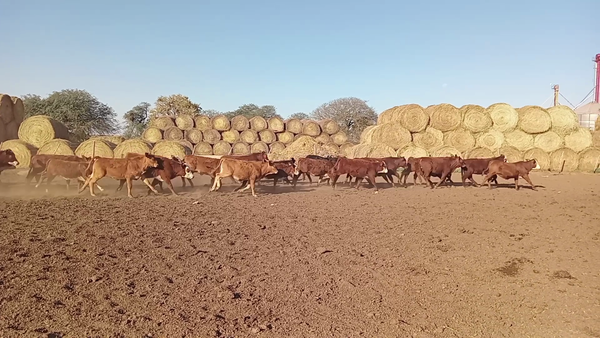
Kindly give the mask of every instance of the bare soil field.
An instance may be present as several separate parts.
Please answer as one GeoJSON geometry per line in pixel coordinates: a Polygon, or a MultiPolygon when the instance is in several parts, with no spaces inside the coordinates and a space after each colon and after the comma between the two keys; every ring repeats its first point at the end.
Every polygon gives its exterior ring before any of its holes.
{"type": "Polygon", "coordinates": [[[147,196],[142,182],[134,182],[136,199],[127,199],[125,190],[115,194],[116,183],[108,179],[99,181],[107,190],[98,198],[66,190],[63,181],[57,178],[49,191],[24,185],[22,176],[6,171],[0,177],[0,337],[600,337],[600,175],[533,173],[532,180],[540,189],[536,192],[526,186],[517,192],[508,184],[490,190],[483,188],[444,187],[434,190],[422,187],[391,188],[381,181],[379,195],[365,187],[358,191],[342,186],[335,190],[328,186],[300,184],[295,191],[284,183],[274,188],[269,180],[261,183],[254,199],[249,192],[233,193],[234,185],[224,180],[223,192],[207,193],[206,179],[195,178],[197,187],[182,189],[180,179],[174,183],[181,196],[147,196]]]}

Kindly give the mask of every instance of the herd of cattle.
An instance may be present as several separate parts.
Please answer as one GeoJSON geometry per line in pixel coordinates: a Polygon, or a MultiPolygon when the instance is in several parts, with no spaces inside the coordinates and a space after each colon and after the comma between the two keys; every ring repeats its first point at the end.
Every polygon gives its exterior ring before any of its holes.
{"type": "MultiPolygon", "coordinates": [[[[535,159],[512,163],[508,163],[503,155],[491,158],[464,159],[458,156],[409,158],[396,157],[351,159],[343,157],[325,157],[310,155],[303,158],[279,161],[270,161],[266,152],[247,155],[204,156],[188,155],[184,159],[170,158],[155,155],[130,153],[124,158],[115,158],[87,157],[39,154],[32,157],[26,180],[28,185],[35,176],[38,188],[45,179],[47,185],[56,177],[62,177],[67,181],[67,190],[72,179],[78,180],[80,193],[88,186],[91,195],[95,197],[94,188],[104,190],[97,182],[106,176],[119,180],[118,192],[127,183],[128,196],[132,197],[132,181],[140,179],[148,186],[148,192],[158,193],[154,186],[159,185],[162,191],[162,181],[166,183],[172,194],[176,194],[172,183],[173,179],[180,177],[184,188],[187,180],[192,187],[194,174],[207,175],[212,178],[211,192],[219,189],[223,178],[231,177],[242,184],[234,191],[244,191],[251,188],[252,195],[256,197],[255,184],[263,178],[273,179],[274,187],[280,178],[295,187],[300,176],[307,177],[312,184],[311,175],[318,177],[317,185],[325,179],[334,189],[340,176],[346,175],[346,182],[351,184],[354,177],[356,190],[364,178],[378,192],[375,180],[377,176],[382,177],[386,182],[395,186],[394,177],[405,187],[409,173],[413,173],[414,184],[423,182],[433,189],[447,181],[452,184],[451,173],[461,168],[463,186],[468,179],[475,186],[479,185],[473,178],[474,174],[486,175],[482,183],[491,188],[491,180],[497,185],[497,176],[506,179],[515,179],[515,189],[519,189],[518,178],[522,177],[536,190],[529,177],[529,172],[538,166],[535,159]],[[430,179],[432,176],[441,179],[435,186],[430,179]]],[[[0,151],[0,171],[13,168],[19,164],[14,152],[10,150],[0,151]]]]}

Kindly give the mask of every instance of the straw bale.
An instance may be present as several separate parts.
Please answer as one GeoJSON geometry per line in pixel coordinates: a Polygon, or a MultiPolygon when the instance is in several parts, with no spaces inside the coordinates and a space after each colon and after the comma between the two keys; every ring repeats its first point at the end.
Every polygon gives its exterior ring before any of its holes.
{"type": "Polygon", "coordinates": [[[444,143],[453,147],[460,151],[461,153],[465,153],[466,151],[474,148],[476,143],[475,139],[471,132],[462,128],[460,128],[444,133],[444,143]]]}
{"type": "Polygon", "coordinates": [[[504,155],[507,161],[507,162],[512,163],[520,161],[524,160],[523,159],[523,153],[516,148],[511,146],[505,145],[499,149],[498,154],[499,155],[504,155]]]}
{"type": "Polygon", "coordinates": [[[5,150],[10,149],[14,152],[19,164],[16,168],[28,168],[30,164],[31,157],[36,154],[36,148],[27,143],[20,140],[9,140],[4,142],[0,143],[0,150],[5,150]]]}
{"type": "Polygon", "coordinates": [[[106,158],[113,158],[114,154],[113,150],[115,149],[116,145],[109,142],[98,139],[89,139],[79,144],[75,151],[75,155],[80,156],[88,156],[86,157],[98,156],[106,158]]]}
{"type": "Polygon", "coordinates": [[[548,131],[541,134],[536,135],[534,139],[534,147],[539,148],[548,153],[552,152],[564,146],[564,140],[560,135],[553,131],[548,131]]]}
{"type": "Polygon", "coordinates": [[[232,149],[230,143],[227,142],[223,140],[222,140],[220,141],[219,141],[213,145],[213,154],[216,155],[228,155],[231,151],[232,149]]]}
{"type": "Polygon", "coordinates": [[[212,129],[212,123],[211,118],[205,115],[199,115],[194,118],[195,124],[195,129],[199,130],[203,132],[206,130],[212,129]]]}
{"type": "Polygon", "coordinates": [[[299,134],[302,133],[303,124],[300,120],[292,118],[289,119],[285,121],[286,126],[286,130],[290,132],[295,134],[299,134]]]}
{"type": "Polygon", "coordinates": [[[402,106],[395,106],[393,107],[388,109],[382,112],[378,115],[377,124],[382,124],[392,122],[394,112],[402,106]]]}
{"type": "Polygon", "coordinates": [[[168,141],[172,141],[183,140],[184,138],[184,134],[182,130],[177,127],[173,126],[166,129],[163,134],[163,139],[168,141]]]}
{"type": "Polygon", "coordinates": [[[188,149],[186,152],[186,147],[180,143],[176,141],[168,141],[164,140],[155,144],[151,151],[153,155],[156,155],[165,157],[170,158],[174,156],[180,159],[184,159],[186,155],[190,154],[188,149]]]}
{"type": "Polygon", "coordinates": [[[498,150],[503,145],[505,141],[505,137],[503,133],[499,131],[491,129],[486,132],[478,134],[476,138],[476,147],[484,147],[489,149],[493,151],[498,150]]]}
{"type": "Polygon", "coordinates": [[[339,131],[336,133],[331,135],[331,138],[332,142],[338,145],[341,145],[347,142],[348,142],[348,137],[345,131],[339,131]]]}
{"type": "Polygon", "coordinates": [[[524,151],[534,147],[534,140],[533,135],[527,133],[519,129],[515,129],[514,131],[504,133],[506,144],[510,146],[514,147],[520,151],[524,151]]]}
{"type": "Polygon", "coordinates": [[[89,138],[92,139],[98,139],[117,145],[123,142],[126,139],[122,136],[116,135],[96,135],[89,138]]]}
{"type": "Polygon", "coordinates": [[[565,147],[571,149],[576,152],[580,152],[589,147],[593,146],[593,140],[591,132],[588,128],[578,127],[575,131],[569,134],[564,137],[565,143],[565,147]]]}
{"type": "Polygon", "coordinates": [[[211,144],[207,142],[198,142],[195,146],[193,152],[194,155],[212,155],[213,153],[213,148],[211,144]]]}
{"type": "Polygon", "coordinates": [[[494,153],[490,149],[483,147],[479,147],[468,150],[465,154],[465,158],[469,159],[478,158],[488,158],[495,157],[494,153]]]}
{"type": "Polygon", "coordinates": [[[551,120],[551,130],[563,137],[569,134],[574,131],[579,127],[579,123],[578,118],[575,112],[568,106],[559,105],[549,108],[547,111],[550,116],[551,120]]]}
{"type": "Polygon", "coordinates": [[[25,142],[30,144],[37,148],[41,147],[45,143],[55,138],[69,139],[69,134],[68,129],[61,123],[45,115],[37,115],[28,118],[21,123],[18,133],[19,138],[25,142]]]}
{"type": "Polygon", "coordinates": [[[340,152],[340,150],[339,146],[333,143],[325,143],[320,146],[319,153],[320,156],[339,156],[340,152]]]}
{"type": "Polygon", "coordinates": [[[403,125],[398,122],[392,122],[379,125],[369,130],[369,131],[365,136],[365,143],[370,144],[384,144],[395,149],[399,149],[409,144],[412,139],[410,132],[401,126],[403,125]]]}
{"type": "Polygon", "coordinates": [[[233,153],[235,155],[246,155],[251,153],[251,149],[249,145],[247,143],[241,142],[237,142],[232,145],[233,153]]]}
{"type": "Polygon", "coordinates": [[[591,147],[586,149],[579,154],[579,159],[578,170],[585,172],[595,172],[599,168],[600,162],[600,148],[591,147]]]}
{"type": "Polygon", "coordinates": [[[331,140],[331,136],[325,133],[322,133],[322,134],[316,137],[315,136],[315,140],[320,144],[323,144],[332,142],[331,140]]]}
{"type": "Polygon", "coordinates": [[[295,135],[292,133],[288,131],[284,131],[284,132],[277,133],[276,138],[277,136],[277,141],[281,142],[285,144],[289,144],[293,142],[294,140],[295,135]]]}
{"type": "Polygon", "coordinates": [[[550,156],[547,152],[542,149],[538,148],[531,148],[525,152],[523,157],[525,161],[531,159],[535,159],[540,168],[538,169],[543,170],[549,170],[550,168],[550,156]]]}
{"type": "Polygon", "coordinates": [[[180,129],[186,131],[186,130],[190,130],[194,128],[194,119],[191,115],[187,114],[180,114],[182,115],[178,115],[175,119],[175,125],[180,129]]]}
{"type": "Polygon", "coordinates": [[[75,147],[72,143],[67,140],[63,139],[54,139],[45,143],[38,149],[37,154],[63,155],[73,156],[75,147]]]}
{"type": "Polygon", "coordinates": [[[377,126],[378,125],[369,125],[371,126],[367,126],[361,133],[359,143],[365,143],[366,136],[369,135],[371,130],[377,126]]]}
{"type": "Polygon", "coordinates": [[[322,132],[328,134],[328,135],[332,135],[340,131],[340,127],[338,123],[335,121],[330,119],[326,119],[318,122],[321,128],[322,132]]]}
{"type": "Polygon", "coordinates": [[[459,128],[462,122],[462,116],[460,111],[454,106],[450,104],[440,104],[438,105],[433,105],[426,108],[430,113],[430,120],[429,125],[434,128],[444,132],[450,131],[459,128]]]}
{"type": "Polygon", "coordinates": [[[354,144],[350,142],[347,142],[339,146],[340,150],[340,155],[345,156],[347,156],[347,150],[354,146],[354,144]]]}
{"type": "Polygon", "coordinates": [[[221,133],[222,137],[222,140],[229,142],[231,144],[238,142],[240,139],[240,134],[237,130],[231,129],[232,130],[225,131],[221,133]]]}
{"type": "Polygon", "coordinates": [[[258,153],[263,152],[268,153],[269,151],[269,147],[266,143],[259,141],[252,144],[250,149],[251,153],[258,153]]]}
{"type": "Polygon", "coordinates": [[[113,151],[115,158],[123,158],[129,153],[135,153],[142,154],[151,152],[150,144],[142,139],[128,139],[117,145],[113,151]]]}
{"type": "Polygon", "coordinates": [[[202,131],[201,131],[197,129],[192,129],[184,132],[184,136],[186,140],[193,144],[196,144],[202,142],[203,138],[203,136],[202,131]]]}
{"type": "Polygon", "coordinates": [[[0,122],[0,142],[7,140],[7,133],[4,124],[0,122]]]}
{"type": "Polygon", "coordinates": [[[427,127],[424,132],[416,133],[412,134],[412,137],[414,145],[429,151],[432,149],[443,145],[443,133],[436,129],[431,127],[427,127]]]}
{"type": "Polygon", "coordinates": [[[600,131],[594,131],[592,134],[592,142],[594,147],[596,147],[600,148],[600,131]]]}
{"type": "Polygon", "coordinates": [[[519,116],[518,127],[525,132],[531,134],[538,134],[543,133],[549,130],[552,124],[550,116],[547,111],[543,108],[538,106],[531,105],[516,109],[519,116]]]}
{"type": "Polygon", "coordinates": [[[461,107],[459,111],[463,117],[463,127],[473,133],[479,133],[484,132],[488,130],[492,127],[492,119],[486,111],[484,107],[478,105],[474,105],[466,105],[461,107]]]}
{"type": "Polygon", "coordinates": [[[431,156],[436,157],[446,157],[456,155],[461,156],[461,152],[457,149],[451,146],[447,145],[442,145],[442,146],[431,149],[430,152],[431,156]]]}
{"type": "Polygon", "coordinates": [[[186,148],[186,152],[188,155],[193,153],[194,145],[190,142],[186,140],[179,140],[175,142],[177,142],[182,145],[186,148]]]}
{"type": "Polygon", "coordinates": [[[217,130],[213,129],[207,129],[202,132],[203,134],[203,141],[213,145],[220,141],[221,139],[221,135],[217,130]]]}
{"type": "Polygon", "coordinates": [[[268,144],[272,143],[276,141],[276,136],[274,132],[268,129],[266,129],[259,132],[259,137],[260,141],[262,141],[268,144]]]}
{"type": "Polygon", "coordinates": [[[249,120],[251,129],[257,132],[267,129],[268,125],[266,120],[263,117],[259,116],[254,116],[249,120]]]}
{"type": "MultiPolygon", "coordinates": [[[[274,142],[269,145],[269,152],[272,153],[279,153],[285,150],[286,146],[283,143],[279,142],[274,142]]],[[[262,143],[264,143],[263,141],[262,143]]]]}
{"type": "Polygon", "coordinates": [[[212,129],[214,129],[218,131],[226,131],[231,129],[231,124],[227,116],[220,114],[222,115],[217,115],[213,117],[212,117],[211,121],[212,129]]]}
{"type": "Polygon", "coordinates": [[[19,124],[14,120],[13,120],[4,126],[5,130],[5,132],[6,140],[17,139],[18,139],[18,134],[19,124]]]}
{"type": "Polygon", "coordinates": [[[13,120],[17,125],[18,126],[24,120],[25,114],[25,110],[24,105],[22,101],[19,97],[12,96],[11,99],[13,103],[13,114],[14,118],[13,120]]]}
{"type": "Polygon", "coordinates": [[[173,118],[169,116],[159,116],[161,117],[156,117],[150,120],[149,126],[158,128],[164,131],[165,130],[167,129],[175,126],[175,123],[173,118]]]}
{"type": "Polygon", "coordinates": [[[492,120],[492,128],[498,131],[503,132],[509,132],[515,129],[518,123],[519,117],[518,113],[513,107],[508,104],[504,103],[496,103],[486,108],[486,111],[492,120]]]}
{"type": "Polygon", "coordinates": [[[247,130],[250,128],[250,124],[248,118],[245,116],[241,115],[237,115],[231,119],[231,128],[240,132],[247,130]]]}
{"type": "Polygon", "coordinates": [[[285,125],[284,120],[277,116],[272,116],[274,117],[269,118],[267,122],[268,128],[272,131],[276,133],[279,132],[283,132],[285,129],[285,125]]]}
{"type": "Polygon", "coordinates": [[[13,108],[13,102],[10,96],[6,94],[0,94],[0,123],[6,124],[10,122],[14,119],[13,108]]]}
{"type": "Polygon", "coordinates": [[[163,133],[159,128],[155,127],[149,127],[143,132],[142,137],[145,140],[150,143],[155,143],[163,139],[163,133]]]}
{"type": "Polygon", "coordinates": [[[271,151],[274,159],[285,159],[305,157],[308,155],[315,154],[319,151],[320,146],[314,138],[309,136],[305,135],[300,137],[292,143],[282,150],[276,151],[273,148],[271,151]]]}
{"type": "Polygon", "coordinates": [[[564,161],[564,167],[563,171],[571,172],[576,170],[579,165],[579,157],[576,152],[569,148],[560,148],[550,154],[550,170],[555,171],[560,171],[562,167],[564,161]]]}
{"type": "Polygon", "coordinates": [[[428,151],[425,149],[417,146],[412,143],[411,143],[406,146],[398,150],[396,156],[401,157],[403,157],[407,159],[411,157],[416,158],[424,157],[428,157],[429,155],[428,151]]]}
{"type": "Polygon", "coordinates": [[[430,117],[424,110],[421,106],[414,104],[409,105],[399,106],[396,110],[392,112],[391,117],[391,122],[398,122],[406,129],[410,132],[423,132],[428,125],[430,121],[430,117]]]}
{"type": "Polygon", "coordinates": [[[316,122],[311,120],[303,120],[303,127],[302,134],[314,137],[319,136],[321,133],[321,129],[320,125],[316,122]]]}
{"type": "Polygon", "coordinates": [[[372,143],[370,144],[360,144],[349,149],[348,152],[349,158],[353,158],[376,157],[376,158],[383,157],[396,157],[396,151],[391,147],[385,144],[379,143],[372,143]]]}
{"type": "Polygon", "coordinates": [[[240,140],[249,144],[250,144],[254,143],[258,141],[258,133],[255,131],[251,129],[247,129],[249,130],[245,130],[240,133],[240,140]]]}

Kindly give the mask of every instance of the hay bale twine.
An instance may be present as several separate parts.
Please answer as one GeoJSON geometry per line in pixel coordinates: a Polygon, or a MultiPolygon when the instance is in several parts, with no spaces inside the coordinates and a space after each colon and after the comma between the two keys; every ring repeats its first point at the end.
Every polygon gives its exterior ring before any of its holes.
{"type": "Polygon", "coordinates": [[[474,105],[466,105],[461,107],[459,111],[463,117],[463,121],[462,123],[463,127],[473,133],[479,133],[484,132],[488,130],[492,127],[492,120],[486,111],[484,107],[478,105],[474,105]]]}
{"type": "Polygon", "coordinates": [[[571,149],[576,152],[579,152],[593,145],[593,141],[591,131],[587,128],[582,127],[578,127],[575,131],[569,134],[564,137],[565,147],[571,149]]]}
{"type": "Polygon", "coordinates": [[[600,162],[600,149],[592,147],[586,149],[579,154],[579,159],[578,170],[584,172],[595,172],[599,168],[600,162]]]}
{"type": "Polygon", "coordinates": [[[98,139],[117,145],[121,143],[126,140],[123,136],[115,135],[98,135],[90,137],[90,139],[98,139]]]}
{"type": "Polygon", "coordinates": [[[477,135],[476,140],[476,147],[484,147],[494,151],[498,150],[505,142],[505,138],[504,134],[499,131],[495,130],[488,130],[487,132],[481,133],[477,135]]]}
{"type": "Polygon", "coordinates": [[[14,120],[11,121],[4,126],[6,140],[17,139],[18,139],[18,131],[19,127],[18,123],[14,120]]]}
{"type": "Polygon", "coordinates": [[[407,159],[410,157],[417,158],[424,157],[428,157],[429,155],[428,151],[425,149],[417,146],[412,143],[411,143],[406,146],[398,150],[396,156],[399,157],[405,157],[403,158],[407,159]]]}
{"type": "Polygon", "coordinates": [[[250,126],[251,129],[257,132],[267,129],[268,125],[266,120],[263,117],[259,116],[254,116],[249,120],[250,126]]]}
{"type": "Polygon", "coordinates": [[[184,136],[186,140],[193,144],[196,144],[202,142],[203,138],[203,136],[202,131],[201,131],[197,129],[192,129],[184,132],[184,136]]]}
{"type": "Polygon", "coordinates": [[[416,133],[412,134],[413,144],[418,147],[429,151],[434,148],[439,147],[443,145],[443,133],[436,129],[431,127],[427,127],[424,132],[416,133]]]}
{"type": "Polygon", "coordinates": [[[443,140],[445,144],[454,147],[462,153],[464,153],[469,150],[475,148],[476,141],[474,137],[471,132],[463,128],[459,128],[454,130],[444,133],[444,138],[443,140]]]}
{"type": "Polygon", "coordinates": [[[289,144],[293,142],[295,137],[296,136],[292,133],[288,131],[284,131],[276,134],[277,141],[281,142],[285,144],[289,144]]]}
{"type": "Polygon", "coordinates": [[[211,118],[205,115],[199,115],[194,118],[195,125],[195,129],[202,131],[202,132],[206,130],[212,129],[212,125],[211,118]]]}
{"type": "Polygon", "coordinates": [[[395,149],[400,149],[407,145],[412,141],[412,137],[409,131],[404,128],[400,122],[392,122],[379,125],[369,130],[369,131],[365,136],[365,144],[384,144],[395,149]]]}
{"type": "Polygon", "coordinates": [[[223,140],[222,140],[220,141],[219,141],[213,145],[213,154],[216,155],[228,155],[231,151],[232,149],[230,143],[227,142],[223,140]]]}
{"type": "Polygon", "coordinates": [[[221,139],[221,133],[214,129],[207,129],[202,132],[203,134],[203,141],[213,145],[220,141],[221,139]]]}
{"type": "Polygon", "coordinates": [[[298,119],[291,118],[285,121],[286,126],[286,130],[290,132],[295,134],[299,134],[302,133],[303,123],[298,119]]]}
{"type": "Polygon", "coordinates": [[[369,126],[368,126],[362,131],[360,136],[359,143],[365,143],[366,136],[369,135],[370,131],[378,125],[371,125],[369,126]]]}
{"type": "Polygon", "coordinates": [[[252,144],[258,141],[258,133],[255,131],[251,129],[247,129],[249,130],[245,130],[240,133],[240,140],[243,142],[250,144],[252,144]]]}
{"type": "Polygon", "coordinates": [[[185,131],[190,130],[194,128],[194,120],[192,116],[187,114],[180,114],[182,115],[178,115],[175,119],[175,125],[180,129],[185,131]]]}
{"type": "Polygon", "coordinates": [[[514,130],[518,124],[519,116],[517,112],[513,107],[508,104],[504,103],[496,103],[486,108],[486,111],[492,120],[492,128],[498,131],[503,132],[508,132],[514,130]]]}
{"type": "Polygon", "coordinates": [[[579,157],[577,153],[571,149],[564,147],[566,148],[561,148],[555,151],[550,154],[550,170],[555,171],[560,171],[563,166],[564,161],[564,167],[563,171],[571,172],[576,170],[579,165],[579,157]]]}
{"type": "Polygon", "coordinates": [[[302,134],[310,136],[315,137],[319,136],[321,133],[321,129],[320,125],[316,122],[311,120],[303,120],[303,127],[302,134]]]}
{"type": "Polygon", "coordinates": [[[142,139],[143,139],[150,143],[154,143],[158,142],[163,139],[163,133],[159,128],[155,127],[149,127],[144,131],[142,135],[142,139]]]}
{"type": "Polygon", "coordinates": [[[460,111],[454,106],[450,104],[440,104],[438,105],[434,105],[427,108],[431,113],[430,118],[430,126],[443,132],[454,130],[460,127],[463,119],[460,111]]]}
{"type": "Polygon", "coordinates": [[[247,143],[241,142],[237,142],[232,145],[232,150],[234,155],[247,155],[251,153],[251,151],[250,147],[247,143]]]}
{"type": "MultiPolygon", "coordinates": [[[[279,142],[274,142],[269,145],[269,152],[272,153],[280,153],[284,151],[286,147],[283,143],[279,142]]],[[[264,143],[263,141],[262,143],[264,143]]]]}
{"type": "Polygon", "coordinates": [[[159,128],[159,129],[164,131],[167,129],[175,126],[175,123],[173,118],[169,116],[159,116],[161,117],[156,117],[150,120],[149,126],[159,128]]]}
{"type": "Polygon", "coordinates": [[[484,147],[477,147],[467,151],[465,154],[465,158],[469,159],[478,158],[490,158],[495,157],[494,153],[489,149],[484,147]]]}
{"type": "Polygon", "coordinates": [[[176,141],[168,141],[164,140],[155,144],[151,152],[151,154],[165,157],[170,158],[174,156],[180,159],[184,159],[187,154],[186,148],[180,143],[176,141]]]}
{"type": "Polygon", "coordinates": [[[335,144],[330,142],[331,143],[326,143],[321,145],[319,151],[319,155],[322,156],[339,156],[340,152],[340,150],[339,146],[335,144]]]}
{"type": "Polygon", "coordinates": [[[172,141],[183,140],[184,138],[184,134],[182,130],[175,126],[166,129],[163,133],[163,139],[168,141],[172,141]]]}
{"type": "Polygon", "coordinates": [[[594,131],[592,134],[592,142],[594,147],[596,147],[600,148],[600,131],[594,131]]]}
{"type": "Polygon", "coordinates": [[[319,144],[324,144],[332,142],[331,138],[332,137],[325,133],[323,133],[315,138],[315,139],[319,144]]]}
{"type": "Polygon", "coordinates": [[[142,139],[128,139],[117,145],[113,151],[115,158],[124,158],[128,153],[132,153],[143,154],[151,152],[150,144],[142,139]]]}
{"type": "Polygon", "coordinates": [[[318,122],[321,128],[322,132],[328,134],[328,135],[332,135],[340,131],[340,127],[338,123],[335,121],[330,119],[326,119],[318,122]]]}
{"type": "Polygon", "coordinates": [[[534,147],[534,140],[533,135],[527,133],[519,129],[515,129],[514,131],[508,132],[504,134],[506,144],[510,146],[514,147],[520,151],[524,151],[534,147]]]}
{"type": "Polygon", "coordinates": [[[10,96],[6,94],[0,94],[0,123],[6,124],[10,122],[14,119],[13,108],[13,102],[10,96]]]}
{"type": "Polygon", "coordinates": [[[195,146],[193,152],[194,155],[212,155],[213,153],[213,148],[211,144],[207,142],[197,142],[195,146]]]}
{"type": "Polygon", "coordinates": [[[25,115],[25,110],[24,105],[22,101],[19,97],[12,96],[11,99],[13,103],[13,114],[14,118],[13,120],[17,125],[17,126],[21,124],[24,119],[25,115]]]}
{"type": "Polygon", "coordinates": [[[568,106],[559,105],[549,108],[547,111],[551,119],[551,130],[563,137],[571,133],[576,130],[579,126],[578,118],[575,112],[568,106]]]}
{"type": "Polygon", "coordinates": [[[113,151],[116,145],[109,142],[98,139],[89,139],[79,144],[75,151],[75,155],[80,156],[88,156],[86,157],[98,156],[106,158],[114,158],[114,153],[113,151]]]}
{"type": "Polygon", "coordinates": [[[218,131],[226,131],[231,129],[231,125],[229,120],[226,116],[221,114],[222,115],[217,115],[213,117],[212,117],[211,121],[212,129],[214,129],[218,131]]]}
{"type": "Polygon", "coordinates": [[[37,148],[41,147],[44,144],[49,141],[56,138],[69,139],[69,133],[67,128],[61,123],[45,115],[37,115],[28,118],[21,123],[18,133],[19,138],[25,142],[30,144],[37,148]]]}
{"type": "Polygon", "coordinates": [[[31,162],[31,157],[36,154],[36,148],[27,143],[20,140],[9,140],[4,142],[0,143],[0,150],[5,150],[10,149],[14,152],[19,164],[16,168],[28,168],[31,162]]]}
{"type": "Polygon", "coordinates": [[[277,141],[276,136],[274,132],[268,129],[266,129],[259,132],[259,140],[268,144],[272,143],[277,141]]]}
{"type": "Polygon", "coordinates": [[[442,145],[442,146],[431,149],[430,152],[431,156],[436,157],[447,157],[455,155],[461,156],[461,152],[457,149],[451,146],[447,145],[442,145]]]}
{"type": "Polygon", "coordinates": [[[543,133],[549,130],[552,124],[550,116],[547,111],[543,108],[538,106],[531,105],[516,109],[519,116],[518,127],[525,132],[531,134],[538,134],[543,133]]]}
{"type": "Polygon", "coordinates": [[[407,130],[412,133],[424,131],[428,125],[430,121],[430,117],[424,110],[421,106],[414,104],[409,105],[401,106],[394,110],[391,115],[392,119],[391,123],[392,122],[398,122],[407,130]]]}
{"type": "Polygon", "coordinates": [[[241,115],[237,115],[231,119],[231,128],[237,131],[241,132],[250,128],[250,124],[248,118],[245,116],[241,115]]]}
{"type": "Polygon", "coordinates": [[[340,149],[339,154],[343,156],[347,156],[347,151],[354,146],[354,144],[350,142],[347,142],[339,146],[340,149]]]}
{"type": "Polygon", "coordinates": [[[547,152],[542,149],[538,148],[532,148],[524,152],[523,159],[526,160],[535,159],[540,168],[538,169],[543,170],[549,170],[550,168],[550,156],[547,152]]]}
{"type": "Polygon", "coordinates": [[[276,133],[279,132],[283,132],[285,129],[285,124],[283,120],[279,117],[278,116],[274,116],[270,118],[267,120],[268,129],[276,133]]]}
{"type": "Polygon", "coordinates": [[[341,145],[346,143],[347,141],[348,143],[348,137],[345,131],[339,131],[336,133],[331,135],[331,138],[332,142],[338,145],[341,145]]]}
{"type": "Polygon", "coordinates": [[[269,153],[270,150],[268,145],[266,143],[259,141],[252,144],[250,149],[251,153],[258,153],[262,152],[269,153]]]}
{"type": "Polygon", "coordinates": [[[63,139],[54,139],[49,141],[44,144],[38,149],[37,154],[63,155],[71,156],[75,155],[74,151],[75,147],[72,143],[67,140],[63,139]]]}
{"type": "Polygon", "coordinates": [[[536,135],[534,139],[534,147],[539,148],[548,153],[550,153],[564,146],[564,141],[562,137],[557,133],[553,131],[547,131],[547,132],[536,135]]]}
{"type": "Polygon", "coordinates": [[[516,148],[511,146],[505,145],[499,149],[498,154],[499,155],[504,155],[507,161],[507,162],[512,163],[520,161],[524,160],[523,159],[523,153],[516,148]]]}
{"type": "Polygon", "coordinates": [[[221,133],[222,137],[222,140],[229,142],[231,144],[238,142],[240,139],[240,134],[237,130],[231,129],[232,130],[225,131],[221,133]]]}

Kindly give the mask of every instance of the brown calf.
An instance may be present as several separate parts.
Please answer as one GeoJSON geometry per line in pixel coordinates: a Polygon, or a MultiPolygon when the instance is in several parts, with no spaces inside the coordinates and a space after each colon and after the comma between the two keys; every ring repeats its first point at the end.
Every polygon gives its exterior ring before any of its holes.
{"type": "Polygon", "coordinates": [[[529,177],[529,172],[538,165],[535,159],[525,161],[521,161],[513,163],[507,163],[503,161],[491,161],[488,166],[486,175],[482,184],[488,183],[488,188],[492,189],[490,182],[495,175],[499,176],[504,179],[514,179],[515,183],[515,189],[519,191],[518,178],[520,177],[524,178],[531,186],[533,190],[537,190],[535,186],[531,181],[529,177]]]}
{"type": "Polygon", "coordinates": [[[4,150],[0,150],[0,173],[4,170],[11,169],[15,169],[15,167],[20,164],[19,163],[14,153],[11,149],[8,149],[4,150]]]}
{"type": "MultiPolygon", "coordinates": [[[[392,184],[392,186],[395,186],[393,179],[393,175],[397,177],[400,184],[400,177],[397,171],[398,169],[403,168],[407,166],[407,160],[403,157],[385,157],[383,158],[357,158],[361,159],[373,161],[385,161],[387,168],[387,173],[378,173],[376,176],[383,177],[386,182],[392,184]]],[[[347,175],[347,181],[349,177],[351,181],[351,176],[347,175]]]]}
{"type": "MultiPolygon", "coordinates": [[[[56,176],[62,177],[66,182],[68,191],[70,187],[70,181],[75,178],[79,183],[84,183],[91,173],[92,163],[96,159],[93,159],[88,162],[64,160],[57,158],[50,158],[46,164],[44,169],[40,174],[40,178],[35,187],[38,188],[45,178],[47,187],[56,176]]],[[[96,185],[100,191],[105,191],[100,185],[96,185]]]]}
{"type": "Polygon", "coordinates": [[[216,172],[214,182],[210,192],[218,190],[221,186],[221,179],[227,177],[231,177],[237,181],[243,182],[241,183],[243,184],[234,191],[244,191],[250,188],[252,193],[252,196],[257,197],[255,190],[255,182],[270,174],[275,174],[279,171],[270,162],[258,161],[247,161],[228,158],[223,158],[220,162],[216,172]]]}
{"type": "Polygon", "coordinates": [[[279,179],[283,179],[287,184],[292,184],[287,177],[294,176],[296,166],[296,162],[294,158],[290,160],[286,160],[276,161],[271,162],[274,167],[278,169],[278,172],[275,174],[270,174],[264,177],[268,179],[273,179],[273,186],[277,186],[276,185],[279,179]]]}
{"type": "Polygon", "coordinates": [[[454,170],[463,166],[465,161],[459,156],[453,156],[449,157],[426,157],[418,159],[418,165],[415,172],[424,180],[425,180],[432,189],[437,187],[448,179],[454,170]],[[434,186],[430,179],[431,176],[440,177],[440,181],[434,186]]]}
{"type": "Polygon", "coordinates": [[[378,190],[375,180],[378,173],[387,173],[387,166],[385,161],[375,161],[360,159],[349,159],[344,157],[340,157],[327,175],[331,178],[332,187],[335,189],[336,182],[340,175],[346,174],[357,178],[356,189],[358,189],[363,178],[367,178],[375,188],[375,194],[378,190]]]}
{"type": "Polygon", "coordinates": [[[25,179],[28,185],[35,176],[37,182],[41,181],[40,180],[40,175],[44,170],[49,159],[58,159],[70,161],[74,161],[88,163],[91,159],[91,158],[84,156],[81,157],[73,155],[67,155],[45,154],[35,154],[31,159],[28,173],[25,179]]]}
{"type": "MultiPolygon", "coordinates": [[[[466,187],[466,180],[469,179],[474,186],[479,186],[473,178],[473,174],[479,174],[483,175],[488,166],[491,161],[499,161],[506,162],[505,156],[501,154],[502,155],[492,158],[484,158],[464,159],[464,166],[461,167],[461,175],[463,186],[466,187]]],[[[496,185],[499,185],[495,176],[492,179],[496,185]]]]}
{"type": "MultiPolygon", "coordinates": [[[[193,179],[193,173],[186,163],[175,157],[169,158],[161,156],[155,155],[158,163],[157,167],[146,170],[142,175],[144,181],[151,179],[154,179],[149,185],[153,187],[158,184],[162,193],[163,191],[162,181],[166,182],[169,189],[173,195],[178,195],[174,190],[173,185],[171,180],[176,177],[180,177],[183,179],[193,179]]],[[[117,191],[121,190],[126,181],[125,179],[121,179],[117,191]]],[[[148,189],[148,195],[153,191],[148,189]]]]}
{"type": "Polygon", "coordinates": [[[310,183],[312,183],[311,174],[318,177],[317,185],[319,185],[322,180],[328,173],[334,165],[336,160],[334,162],[332,158],[312,158],[306,157],[304,158],[300,158],[297,162],[292,183],[293,187],[295,187],[299,178],[300,174],[305,174],[308,178],[310,183]]]}
{"type": "MultiPolygon", "coordinates": [[[[206,157],[195,155],[188,155],[184,157],[184,161],[189,167],[191,171],[199,174],[200,175],[207,175],[211,176],[211,185],[214,178],[214,172],[218,166],[221,159],[219,158],[214,158],[206,157]]],[[[185,187],[185,177],[182,177],[183,187],[185,187]]],[[[193,183],[191,179],[188,179],[188,181],[193,188],[193,183]]]]}

